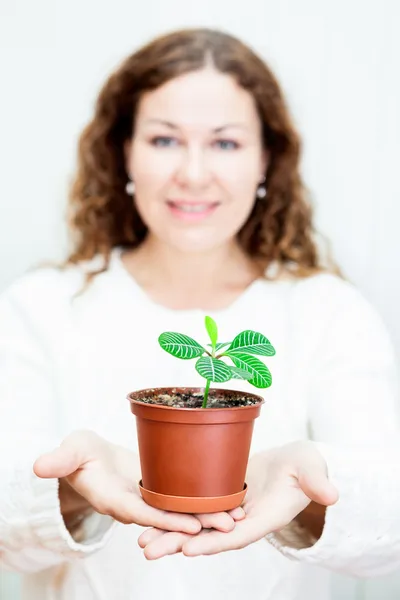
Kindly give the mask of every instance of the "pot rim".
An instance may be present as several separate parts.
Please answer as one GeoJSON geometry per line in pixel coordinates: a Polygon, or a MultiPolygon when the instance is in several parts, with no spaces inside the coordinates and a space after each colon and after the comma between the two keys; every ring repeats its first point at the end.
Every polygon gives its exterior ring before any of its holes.
{"type": "Polygon", "coordinates": [[[139,400],[132,398],[132,395],[137,394],[144,394],[148,392],[154,392],[157,390],[171,390],[180,391],[185,390],[200,391],[205,389],[201,387],[190,387],[171,386],[167,387],[146,388],[130,392],[127,396],[127,398],[131,404],[133,403],[141,406],[145,406],[151,409],[159,409],[172,411],[191,412],[191,413],[200,411],[203,413],[212,411],[213,413],[231,411],[237,411],[248,410],[265,403],[265,399],[263,396],[249,392],[244,392],[241,390],[222,388],[210,388],[210,392],[214,390],[220,392],[230,393],[234,392],[239,394],[243,394],[258,399],[258,402],[254,404],[243,406],[238,406],[214,408],[210,407],[205,408],[199,407],[195,408],[185,407],[175,407],[158,404],[152,404],[144,403],[139,400]]]}

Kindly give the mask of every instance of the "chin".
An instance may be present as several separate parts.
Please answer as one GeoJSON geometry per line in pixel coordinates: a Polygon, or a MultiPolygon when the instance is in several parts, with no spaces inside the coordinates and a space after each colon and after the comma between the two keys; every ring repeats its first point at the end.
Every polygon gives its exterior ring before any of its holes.
{"type": "Polygon", "coordinates": [[[183,253],[192,254],[207,252],[209,252],[231,242],[234,236],[225,237],[221,237],[221,231],[218,231],[219,235],[210,235],[208,231],[207,234],[196,231],[187,232],[179,231],[169,236],[165,241],[168,245],[183,253]]]}
{"type": "Polygon", "coordinates": [[[196,243],[188,241],[180,240],[175,240],[174,242],[169,244],[173,247],[178,251],[187,254],[196,254],[209,252],[221,246],[221,244],[216,243],[214,239],[212,242],[202,241],[197,241],[196,243]]]}

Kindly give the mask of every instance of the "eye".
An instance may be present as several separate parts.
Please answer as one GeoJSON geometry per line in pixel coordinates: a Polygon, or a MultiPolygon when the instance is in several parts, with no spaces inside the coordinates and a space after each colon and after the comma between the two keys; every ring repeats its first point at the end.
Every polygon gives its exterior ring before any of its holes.
{"type": "Polygon", "coordinates": [[[169,136],[156,136],[151,139],[151,144],[157,147],[170,147],[177,146],[179,142],[178,141],[177,139],[169,136]]]}
{"type": "Polygon", "coordinates": [[[235,150],[239,148],[239,144],[235,141],[226,139],[220,139],[222,140],[217,140],[213,143],[220,149],[225,150],[235,150]]]}

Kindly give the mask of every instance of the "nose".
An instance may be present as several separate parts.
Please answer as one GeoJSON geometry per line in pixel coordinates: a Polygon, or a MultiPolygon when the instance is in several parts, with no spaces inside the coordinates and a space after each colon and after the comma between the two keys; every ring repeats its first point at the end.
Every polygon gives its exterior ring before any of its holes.
{"type": "Polygon", "coordinates": [[[193,189],[203,189],[210,183],[211,175],[207,158],[206,153],[203,149],[198,147],[194,148],[191,148],[187,148],[183,154],[181,160],[177,173],[177,182],[183,187],[193,189]]]}

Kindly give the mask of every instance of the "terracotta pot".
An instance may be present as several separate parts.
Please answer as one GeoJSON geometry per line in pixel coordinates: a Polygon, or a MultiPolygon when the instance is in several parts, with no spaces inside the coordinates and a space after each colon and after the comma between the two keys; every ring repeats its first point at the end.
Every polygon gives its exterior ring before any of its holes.
{"type": "Polygon", "coordinates": [[[142,479],[139,484],[142,495],[147,503],[158,508],[180,512],[212,512],[232,509],[241,504],[245,495],[245,476],[255,418],[260,414],[263,397],[238,391],[216,389],[210,391],[209,399],[216,395],[245,396],[256,400],[257,404],[242,407],[222,408],[177,408],[140,402],[141,398],[155,397],[161,394],[183,393],[190,394],[202,392],[202,388],[156,388],[133,392],[128,395],[132,412],[136,417],[142,479]]]}

